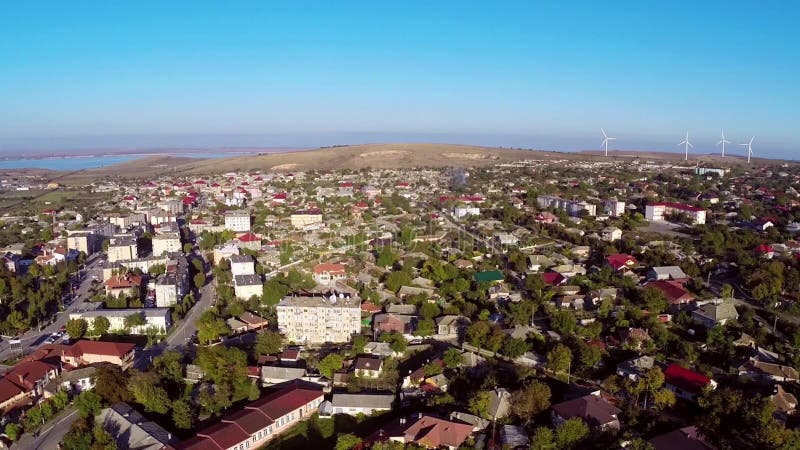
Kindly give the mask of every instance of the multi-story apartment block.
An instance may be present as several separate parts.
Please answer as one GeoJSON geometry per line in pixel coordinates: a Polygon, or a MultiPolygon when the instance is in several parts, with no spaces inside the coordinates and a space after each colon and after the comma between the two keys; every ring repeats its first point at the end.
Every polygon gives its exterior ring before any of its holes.
{"type": "Polygon", "coordinates": [[[360,332],[361,328],[360,298],[349,296],[332,294],[328,296],[286,296],[277,306],[277,312],[278,328],[286,337],[288,341],[309,344],[331,342],[349,342],[353,334],[360,332]]]}
{"type": "Polygon", "coordinates": [[[75,250],[79,252],[84,252],[87,256],[93,254],[97,249],[97,245],[99,236],[95,235],[90,231],[77,231],[73,232],[68,232],[69,234],[67,238],[67,248],[71,250],[75,250]]]}
{"type": "Polygon", "coordinates": [[[321,224],[323,221],[322,214],[320,210],[306,210],[304,211],[297,211],[293,213],[290,217],[291,225],[296,228],[301,228],[306,227],[312,225],[321,224]]]}
{"type": "Polygon", "coordinates": [[[108,262],[115,262],[121,260],[129,260],[138,258],[138,251],[136,239],[133,235],[121,235],[119,236],[115,236],[111,238],[107,252],[108,262]]]}
{"type": "Polygon", "coordinates": [[[608,200],[604,200],[603,203],[604,211],[609,215],[613,217],[618,217],[625,213],[626,203],[615,199],[608,200]]]}
{"type": "Polygon", "coordinates": [[[680,215],[685,216],[690,220],[692,224],[705,224],[706,220],[706,212],[703,208],[691,206],[683,203],[663,202],[646,205],[645,212],[645,219],[651,221],[662,221],[666,220],[666,216],[673,215],[680,215]]]}
{"type": "Polygon", "coordinates": [[[577,216],[581,215],[583,210],[589,216],[596,216],[596,205],[583,201],[578,201],[563,199],[559,197],[546,195],[537,197],[537,202],[540,208],[548,208],[561,209],[567,212],[571,216],[577,216]]]}
{"type": "Polygon", "coordinates": [[[160,256],[167,253],[181,252],[181,244],[180,235],[177,233],[165,233],[154,236],[152,240],[152,244],[153,256],[160,256]]]}
{"type": "Polygon", "coordinates": [[[230,258],[231,268],[231,272],[234,277],[240,275],[250,275],[255,274],[255,266],[254,261],[252,256],[248,255],[231,255],[230,258]]]}
{"type": "Polygon", "coordinates": [[[146,334],[148,328],[155,328],[159,333],[164,334],[168,331],[171,326],[171,312],[170,308],[140,308],[136,309],[98,309],[73,313],[69,313],[69,319],[85,319],[89,328],[93,328],[94,318],[101,316],[106,317],[110,323],[109,329],[113,332],[116,331],[125,331],[131,334],[146,334]],[[145,323],[142,325],[131,326],[126,329],[125,322],[125,318],[135,314],[141,314],[145,323]]]}
{"type": "Polygon", "coordinates": [[[242,210],[238,210],[236,211],[230,211],[225,214],[225,228],[237,232],[245,232],[250,231],[251,223],[250,212],[242,210]]]}
{"type": "Polygon", "coordinates": [[[185,276],[182,276],[176,273],[166,273],[159,277],[155,284],[155,298],[157,307],[169,307],[175,305],[185,295],[188,290],[185,276]]]}
{"type": "Polygon", "coordinates": [[[256,274],[250,274],[246,275],[238,275],[234,276],[234,289],[236,298],[246,300],[254,296],[259,297],[263,294],[263,283],[260,275],[256,274]]]}

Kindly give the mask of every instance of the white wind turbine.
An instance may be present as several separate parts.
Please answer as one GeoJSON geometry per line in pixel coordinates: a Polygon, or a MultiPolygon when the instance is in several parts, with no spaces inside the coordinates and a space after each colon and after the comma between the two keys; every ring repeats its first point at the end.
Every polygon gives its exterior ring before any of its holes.
{"type": "Polygon", "coordinates": [[[722,132],[722,139],[717,143],[718,147],[720,144],[722,149],[721,154],[723,158],[725,155],[725,144],[729,144],[733,142],[726,140],[724,133],[724,129],[722,132]]]}
{"type": "Polygon", "coordinates": [[[689,161],[688,160],[688,150],[691,146],[692,149],[693,147],[689,140],[689,134],[687,130],[686,136],[684,140],[677,144],[678,146],[683,145],[685,146],[685,160],[689,161]]]}
{"type": "Polygon", "coordinates": [[[604,146],[605,150],[605,156],[608,156],[608,145],[609,141],[614,140],[616,140],[616,138],[607,136],[606,132],[601,128],[601,131],[604,137],[603,142],[602,142],[604,146]]]}
{"type": "Polygon", "coordinates": [[[752,151],[752,145],[755,136],[752,136],[749,142],[740,144],[738,145],[747,147],[747,152],[748,150],[747,157],[747,163],[749,164],[751,159],[752,151]]]}

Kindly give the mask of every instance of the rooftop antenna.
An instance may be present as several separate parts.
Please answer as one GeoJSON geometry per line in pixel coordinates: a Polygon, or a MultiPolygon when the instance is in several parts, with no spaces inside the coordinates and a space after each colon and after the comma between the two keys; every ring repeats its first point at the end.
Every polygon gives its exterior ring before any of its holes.
{"type": "Polygon", "coordinates": [[[692,149],[693,147],[689,140],[689,134],[687,130],[686,136],[684,140],[677,144],[678,146],[683,145],[685,146],[685,160],[688,161],[688,150],[691,146],[692,149]]]}
{"type": "Polygon", "coordinates": [[[725,155],[725,144],[728,144],[732,142],[727,140],[726,139],[724,133],[724,129],[722,132],[722,138],[717,144],[718,146],[721,145],[721,155],[724,159],[725,155]]]}
{"type": "Polygon", "coordinates": [[[751,159],[752,151],[752,144],[754,140],[755,136],[752,136],[749,142],[740,144],[739,145],[747,147],[748,152],[747,155],[747,163],[749,164],[751,159]]]}
{"type": "Polygon", "coordinates": [[[616,140],[616,138],[607,136],[606,132],[601,128],[601,131],[604,137],[602,144],[603,144],[605,151],[605,155],[607,158],[608,154],[608,145],[609,141],[614,140],[616,140]]]}

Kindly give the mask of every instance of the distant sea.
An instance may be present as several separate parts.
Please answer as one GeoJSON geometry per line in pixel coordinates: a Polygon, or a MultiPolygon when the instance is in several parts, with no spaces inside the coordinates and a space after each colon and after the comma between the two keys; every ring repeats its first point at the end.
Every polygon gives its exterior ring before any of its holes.
{"type": "Polygon", "coordinates": [[[98,168],[125,162],[150,156],[162,156],[166,155],[178,157],[195,158],[217,158],[239,156],[253,153],[243,152],[228,152],[218,153],[211,152],[207,153],[163,153],[108,155],[83,155],[12,159],[0,159],[0,170],[7,169],[21,169],[28,168],[45,169],[61,171],[73,171],[98,168]]]}

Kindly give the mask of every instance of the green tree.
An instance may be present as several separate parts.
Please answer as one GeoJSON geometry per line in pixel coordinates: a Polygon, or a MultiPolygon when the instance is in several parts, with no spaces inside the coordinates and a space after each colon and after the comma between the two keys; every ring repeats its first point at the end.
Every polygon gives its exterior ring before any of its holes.
{"type": "Polygon", "coordinates": [[[537,427],[531,439],[531,450],[555,450],[555,437],[552,429],[545,427],[537,427]]]}
{"type": "Polygon", "coordinates": [[[85,319],[80,318],[78,319],[70,319],[66,324],[66,329],[67,333],[71,339],[75,340],[80,339],[86,334],[88,325],[85,319]]]}
{"type": "Polygon", "coordinates": [[[449,369],[455,369],[459,367],[464,363],[464,359],[461,353],[458,349],[450,347],[446,350],[443,355],[442,359],[445,365],[449,369]]]}
{"type": "Polygon", "coordinates": [[[146,412],[155,412],[161,414],[166,414],[169,410],[171,402],[165,389],[158,385],[158,376],[154,373],[145,373],[137,372],[131,377],[128,383],[128,387],[137,402],[144,406],[146,412]]]}
{"type": "Polygon", "coordinates": [[[8,437],[11,441],[15,441],[20,437],[21,427],[17,423],[10,422],[5,425],[5,432],[8,437]]]}
{"type": "Polygon", "coordinates": [[[221,336],[229,334],[230,330],[225,321],[217,317],[211,309],[202,313],[197,325],[198,331],[198,338],[202,343],[207,344],[217,339],[221,336]]]}
{"type": "Polygon", "coordinates": [[[437,304],[428,302],[425,302],[420,308],[420,315],[425,319],[429,320],[435,318],[441,314],[441,310],[437,304]]]}
{"type": "Polygon", "coordinates": [[[485,391],[480,391],[471,397],[468,404],[468,408],[471,413],[482,418],[487,419],[491,419],[489,411],[491,400],[491,395],[485,391]]]}
{"type": "Polygon", "coordinates": [[[256,340],[254,349],[257,356],[274,354],[281,351],[283,344],[283,337],[279,333],[268,330],[260,332],[256,340]]]}
{"type": "Polygon", "coordinates": [[[153,359],[153,369],[158,375],[161,380],[165,380],[176,383],[182,383],[183,379],[182,361],[183,356],[180,352],[173,350],[168,350],[153,359]]]}
{"type": "Polygon", "coordinates": [[[172,418],[173,422],[178,429],[185,429],[187,430],[193,428],[195,421],[194,413],[188,400],[184,399],[181,399],[173,403],[172,418]]]}
{"type": "Polygon", "coordinates": [[[88,390],[81,393],[75,400],[75,407],[76,405],[80,417],[94,417],[102,410],[102,397],[91,390],[88,390]]]}
{"type": "Polygon", "coordinates": [[[352,353],[354,356],[363,353],[366,345],[368,342],[368,338],[362,335],[358,335],[353,338],[352,343],[352,353]]]}
{"type": "Polygon", "coordinates": [[[546,366],[548,369],[556,373],[567,373],[570,367],[572,359],[572,353],[569,348],[559,342],[551,351],[547,353],[546,358],[547,359],[546,366]]]}
{"type": "Polygon", "coordinates": [[[351,450],[355,448],[363,441],[354,434],[346,433],[344,434],[338,434],[335,447],[336,450],[351,450]]]}
{"type": "Polygon", "coordinates": [[[575,448],[580,448],[579,444],[587,438],[590,430],[584,421],[578,418],[573,418],[565,421],[556,428],[555,437],[555,441],[556,445],[559,450],[567,450],[575,448]]]}
{"type": "Polygon", "coordinates": [[[319,362],[317,369],[319,370],[322,375],[329,379],[332,379],[333,373],[342,368],[343,360],[342,356],[335,353],[329,354],[319,362]]]}
{"type": "Polygon", "coordinates": [[[110,321],[106,317],[102,316],[98,316],[94,318],[92,326],[94,336],[101,336],[109,332],[110,325],[110,321]]]}
{"type": "Polygon", "coordinates": [[[535,416],[548,409],[550,405],[551,391],[548,385],[538,381],[532,381],[514,393],[514,400],[511,405],[511,412],[518,417],[523,418],[527,421],[532,419],[535,416]]]}
{"type": "Polygon", "coordinates": [[[146,324],[146,320],[143,313],[137,312],[124,317],[124,325],[126,329],[131,329],[142,326],[146,324]]]}
{"type": "Polygon", "coordinates": [[[402,353],[406,350],[408,342],[402,334],[392,332],[394,333],[384,333],[379,336],[379,342],[389,342],[391,350],[397,353],[402,353]]]}
{"type": "Polygon", "coordinates": [[[124,388],[128,382],[128,377],[123,373],[119,367],[108,365],[102,365],[97,368],[94,392],[101,396],[105,403],[109,404],[113,404],[121,402],[132,402],[132,397],[130,391],[124,388]]]}
{"type": "Polygon", "coordinates": [[[206,279],[205,274],[201,272],[199,272],[194,275],[193,279],[194,285],[196,289],[200,289],[205,285],[206,279]]]}
{"type": "Polygon", "coordinates": [[[528,350],[528,345],[525,339],[515,338],[511,338],[509,337],[504,340],[501,350],[501,353],[510,358],[514,359],[519,357],[525,354],[528,350]]]}

